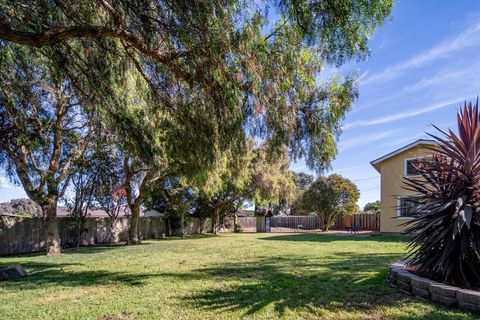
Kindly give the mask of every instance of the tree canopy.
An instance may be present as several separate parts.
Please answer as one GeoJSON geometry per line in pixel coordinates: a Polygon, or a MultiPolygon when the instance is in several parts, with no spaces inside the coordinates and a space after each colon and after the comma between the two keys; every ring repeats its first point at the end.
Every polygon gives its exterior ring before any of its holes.
{"type": "MultiPolygon", "coordinates": [[[[174,1],[110,1],[106,0],[74,2],[68,1],[15,1],[3,0],[0,11],[0,40],[36,48],[47,48],[62,59],[55,66],[70,76],[73,84],[88,98],[98,103],[97,107],[108,110],[108,115],[118,122],[117,129],[128,133],[141,128],[121,108],[113,85],[126,76],[126,63],[130,62],[146,80],[155,98],[155,108],[161,108],[173,119],[178,120],[178,129],[190,128],[195,121],[195,134],[209,142],[210,148],[197,148],[215,155],[233,146],[243,148],[244,144],[237,133],[246,129],[249,134],[270,138],[272,145],[288,145],[291,158],[306,158],[308,167],[321,171],[336,154],[335,138],[339,131],[339,122],[358,94],[353,78],[317,81],[326,63],[340,65],[351,58],[362,59],[368,55],[367,39],[389,14],[392,6],[392,0],[293,1],[263,2],[215,1],[194,2],[174,1]],[[272,22],[269,13],[273,9],[279,17],[272,22]]],[[[142,129],[132,133],[138,145],[146,147],[142,129]]],[[[189,131],[182,131],[185,139],[194,138],[189,131]]],[[[187,150],[191,152],[194,147],[187,145],[175,151],[187,150]]]]}
{"type": "Polygon", "coordinates": [[[59,244],[54,209],[76,167],[72,165],[88,155],[93,133],[109,145],[123,170],[118,170],[127,202],[132,213],[131,239],[135,242],[136,213],[152,183],[170,176],[188,179],[188,185],[200,188],[209,195],[232,189],[248,190],[251,198],[263,203],[290,196],[291,174],[277,175],[277,171],[286,171],[289,160],[304,159],[310,169],[321,173],[337,155],[336,140],[341,130],[341,121],[358,95],[355,74],[325,78],[322,72],[329,65],[340,66],[351,59],[365,59],[368,55],[367,39],[388,16],[392,7],[392,0],[290,1],[261,2],[228,0],[195,2],[187,1],[124,1],[120,0],[52,1],[0,0],[0,35],[1,67],[0,118],[2,138],[0,145],[0,164],[13,180],[19,179],[30,197],[40,204],[49,202],[48,215],[44,215],[48,242],[59,244]],[[253,157],[252,171],[247,173],[237,160],[251,157],[251,140],[262,143],[263,151],[253,157]]]}
{"type": "Polygon", "coordinates": [[[363,211],[367,212],[378,213],[380,212],[380,207],[381,205],[380,200],[377,200],[373,202],[366,203],[363,209],[363,211]]]}
{"type": "Polygon", "coordinates": [[[303,195],[301,199],[301,203],[305,211],[314,212],[323,216],[325,230],[327,230],[333,225],[335,218],[339,215],[352,213],[356,211],[356,203],[360,195],[358,189],[354,183],[338,174],[333,174],[329,176],[322,176],[317,179],[303,195]]]}

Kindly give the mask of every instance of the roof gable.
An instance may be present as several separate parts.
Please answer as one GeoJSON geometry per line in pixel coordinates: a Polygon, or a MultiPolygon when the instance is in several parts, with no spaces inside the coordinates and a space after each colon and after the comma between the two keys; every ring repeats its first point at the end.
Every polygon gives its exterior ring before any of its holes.
{"type": "Polygon", "coordinates": [[[399,154],[403,152],[416,147],[420,145],[429,145],[434,146],[438,144],[435,140],[423,139],[419,139],[405,146],[395,150],[385,155],[370,162],[371,165],[378,171],[379,171],[378,164],[399,154]]]}

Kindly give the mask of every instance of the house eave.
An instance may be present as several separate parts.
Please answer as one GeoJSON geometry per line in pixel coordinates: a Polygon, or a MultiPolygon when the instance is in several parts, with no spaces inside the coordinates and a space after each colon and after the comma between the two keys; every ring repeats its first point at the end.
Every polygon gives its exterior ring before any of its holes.
{"type": "Polygon", "coordinates": [[[415,147],[419,145],[428,145],[435,146],[439,144],[434,140],[424,139],[420,139],[393,151],[389,153],[370,162],[371,165],[379,172],[380,172],[380,168],[379,164],[384,161],[397,155],[405,151],[415,147]]]}

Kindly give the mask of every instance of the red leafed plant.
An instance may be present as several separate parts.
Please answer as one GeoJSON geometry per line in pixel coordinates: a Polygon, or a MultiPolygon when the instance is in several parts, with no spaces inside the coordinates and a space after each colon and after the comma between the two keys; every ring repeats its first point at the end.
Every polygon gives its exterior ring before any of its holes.
{"type": "Polygon", "coordinates": [[[432,159],[415,161],[414,165],[420,173],[420,178],[406,178],[406,189],[413,191],[419,195],[415,199],[414,210],[416,219],[407,222],[406,232],[410,234],[409,243],[409,251],[410,267],[420,274],[434,280],[466,288],[480,287],[480,129],[480,117],[477,98],[476,104],[468,103],[457,113],[458,135],[450,131],[446,132],[434,127],[442,133],[442,137],[429,134],[437,142],[437,146],[432,148],[434,155],[432,159]]]}

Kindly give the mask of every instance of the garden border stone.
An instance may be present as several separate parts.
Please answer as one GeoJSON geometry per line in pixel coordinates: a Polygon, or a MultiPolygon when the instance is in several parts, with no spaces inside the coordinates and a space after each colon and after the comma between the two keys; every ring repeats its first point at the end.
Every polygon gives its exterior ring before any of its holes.
{"type": "Polygon", "coordinates": [[[403,292],[424,299],[430,300],[448,307],[458,307],[470,311],[480,313],[480,291],[470,290],[460,288],[448,285],[415,275],[407,270],[406,265],[408,261],[399,261],[391,264],[390,267],[387,279],[390,285],[397,288],[403,292]]]}

